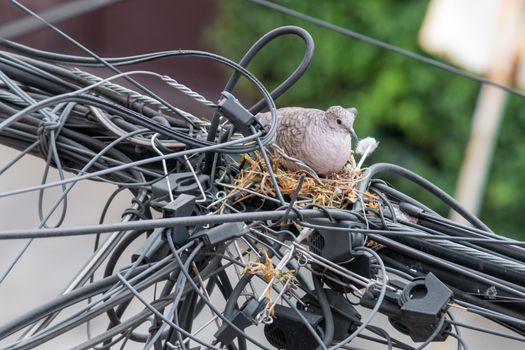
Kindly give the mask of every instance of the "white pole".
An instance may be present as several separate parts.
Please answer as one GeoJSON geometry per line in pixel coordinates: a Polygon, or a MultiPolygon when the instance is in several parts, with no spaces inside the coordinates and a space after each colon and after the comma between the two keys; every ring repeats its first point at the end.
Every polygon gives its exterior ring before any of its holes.
{"type": "MultiPolygon", "coordinates": [[[[495,87],[484,85],[481,89],[473,118],[471,133],[458,181],[456,193],[456,199],[465,206],[465,208],[474,214],[478,214],[482,202],[487,176],[491,163],[500,123],[504,112],[506,93],[495,87]]],[[[521,31],[523,24],[523,15],[525,8],[523,1],[517,0],[507,0],[502,2],[499,14],[498,26],[499,30],[497,42],[492,52],[491,65],[487,74],[488,78],[502,84],[509,85],[513,80],[521,31]]],[[[458,214],[452,212],[451,219],[464,222],[458,214]]]]}

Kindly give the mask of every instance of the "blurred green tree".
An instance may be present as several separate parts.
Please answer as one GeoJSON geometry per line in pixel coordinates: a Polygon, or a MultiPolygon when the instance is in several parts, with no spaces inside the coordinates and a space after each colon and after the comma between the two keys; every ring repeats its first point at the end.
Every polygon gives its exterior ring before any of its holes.
{"type": "MultiPolygon", "coordinates": [[[[371,45],[260,6],[249,1],[218,1],[219,12],[212,36],[215,47],[220,53],[238,60],[256,39],[276,27],[284,25],[298,25],[309,31],[315,40],[316,50],[312,64],[301,80],[276,102],[278,106],[303,106],[324,109],[331,105],[356,106],[360,112],[355,125],[358,135],[377,137],[381,145],[369,161],[395,163],[423,175],[449,193],[453,193],[467,140],[473,112],[480,84],[371,45]]],[[[422,53],[417,41],[418,33],[429,2],[412,0],[360,1],[302,1],[280,0],[275,2],[305,13],[418,53],[422,53]]],[[[520,215],[525,205],[525,196],[520,190],[525,184],[525,177],[518,175],[525,171],[525,154],[522,139],[525,123],[523,98],[511,98],[506,114],[519,117],[502,125],[502,136],[498,145],[481,216],[493,229],[504,234],[519,234],[525,225],[525,215],[520,215]]],[[[274,41],[257,56],[248,68],[270,89],[282,81],[295,67],[303,55],[301,39],[285,36],[274,41]]],[[[448,214],[438,201],[399,178],[392,177],[388,180],[398,188],[439,209],[444,216],[448,214]]],[[[246,84],[240,84],[239,90],[244,97],[256,99],[255,91],[246,84]]]]}

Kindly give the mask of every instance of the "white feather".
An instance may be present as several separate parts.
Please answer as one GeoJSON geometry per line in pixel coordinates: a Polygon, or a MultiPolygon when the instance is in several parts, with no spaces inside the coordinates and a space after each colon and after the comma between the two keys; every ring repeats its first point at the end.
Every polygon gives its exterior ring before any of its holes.
{"type": "Polygon", "coordinates": [[[365,153],[368,155],[375,151],[379,143],[375,138],[371,137],[367,137],[359,141],[356,147],[356,153],[361,155],[365,155],[365,153]]]}
{"type": "Polygon", "coordinates": [[[367,137],[359,141],[356,147],[356,153],[360,154],[361,158],[356,168],[360,169],[364,162],[367,157],[368,156],[376,149],[379,143],[377,140],[371,137],[367,137]]]}

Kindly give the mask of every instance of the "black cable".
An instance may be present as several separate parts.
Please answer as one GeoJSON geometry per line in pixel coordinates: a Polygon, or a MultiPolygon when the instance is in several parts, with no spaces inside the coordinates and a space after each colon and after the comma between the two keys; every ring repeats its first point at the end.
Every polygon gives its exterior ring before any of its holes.
{"type": "MultiPolygon", "coordinates": [[[[292,26],[283,26],[275,29],[267,33],[253,44],[240,60],[239,65],[246,68],[260,50],[273,40],[281,36],[288,34],[296,35],[303,39],[305,43],[305,52],[302,60],[299,66],[277,87],[269,95],[275,100],[278,98],[298,81],[306,71],[312,59],[315,45],[313,39],[309,33],[300,27],[292,26]]],[[[214,141],[218,129],[220,118],[220,114],[216,112],[213,117],[208,132],[208,141],[214,141]]],[[[231,92],[237,83],[240,77],[239,71],[235,71],[228,81],[223,91],[231,92]]],[[[213,160],[217,156],[209,152],[206,157],[204,171],[209,174],[211,173],[213,160]]],[[[252,114],[256,114],[262,110],[268,104],[263,100],[261,100],[249,109],[252,114]]]]}
{"type": "MultiPolygon", "coordinates": [[[[217,277],[210,278],[206,286],[206,290],[209,296],[214,290],[216,285],[226,301],[229,299],[233,290],[230,280],[227,274],[223,269],[224,267],[219,263],[218,268],[222,271],[218,273],[217,277]]],[[[197,303],[194,314],[194,318],[205,308],[205,304],[201,299],[197,303]]]]}
{"type": "MultiPolygon", "coordinates": [[[[315,293],[318,295],[316,300],[320,306],[323,315],[324,327],[323,341],[325,345],[329,346],[333,340],[334,336],[335,329],[334,320],[328,299],[325,290],[324,292],[323,284],[318,276],[312,274],[312,278],[314,285],[315,293]]],[[[320,346],[315,349],[319,350],[323,348],[320,346]]]]}
{"type": "Polygon", "coordinates": [[[113,275],[114,270],[120,258],[125,250],[137,239],[143,235],[146,231],[137,230],[133,230],[124,236],[122,240],[119,243],[113,250],[109,257],[104,271],[103,276],[106,277],[113,275]]]}
{"type": "Polygon", "coordinates": [[[31,73],[26,72],[6,64],[0,61],[0,70],[2,71],[11,78],[20,82],[21,83],[38,88],[42,90],[55,94],[62,94],[70,91],[70,89],[52,82],[48,80],[31,73]]]}
{"type": "Polygon", "coordinates": [[[368,326],[367,329],[373,333],[374,333],[386,339],[387,339],[387,346],[389,341],[393,342],[392,343],[392,347],[394,347],[405,350],[414,350],[414,347],[410,346],[395,338],[393,338],[383,329],[379,327],[373,326],[368,326]]]}
{"type": "MultiPolygon", "coordinates": [[[[47,316],[76,303],[103,292],[117,283],[119,279],[115,276],[110,276],[94,282],[91,284],[78,288],[66,294],[61,295],[49,302],[38,307],[32,309],[25,314],[20,316],[13,320],[0,326],[0,340],[37,321],[47,316]]],[[[146,265],[137,269],[133,274],[133,277],[146,269],[146,265]]]]}
{"type": "MultiPolygon", "coordinates": [[[[118,325],[110,329],[102,334],[96,336],[80,344],[72,349],[79,350],[90,349],[97,344],[104,342],[106,339],[110,339],[117,335],[127,331],[131,329],[134,329],[139,326],[146,321],[151,316],[151,310],[146,309],[132,316],[125,321],[118,325]]],[[[163,308],[170,303],[170,300],[158,300],[151,302],[152,306],[159,308],[163,308]]]]}
{"type": "MultiPolygon", "coordinates": [[[[47,154],[46,163],[42,177],[41,184],[46,183],[52,161],[54,161],[61,181],[64,179],[64,173],[56,149],[55,134],[52,130],[49,139],[49,147],[52,151],[47,154]]],[[[47,223],[56,208],[51,208],[46,216],[44,215],[43,210],[44,193],[45,189],[38,191],[38,214],[40,222],[39,227],[49,228],[47,223]]],[[[61,186],[63,196],[56,201],[57,206],[62,201],[62,211],[54,227],[60,227],[65,219],[67,208],[67,195],[65,185],[61,186]]],[[[43,141],[39,144],[42,145],[43,141]]]]}
{"type": "Polygon", "coordinates": [[[469,311],[494,320],[498,320],[506,324],[510,324],[521,329],[525,329],[525,320],[522,316],[520,318],[508,316],[506,312],[502,313],[492,310],[488,308],[480,307],[474,303],[470,303],[463,300],[456,300],[456,303],[464,307],[467,307],[468,312],[469,311]]]}
{"type": "MultiPolygon", "coordinates": [[[[33,11],[26,6],[22,4],[15,0],[9,0],[10,2],[23,11],[38,19],[48,27],[73,44],[94,58],[99,62],[112,71],[117,74],[123,73],[110,63],[105,60],[83,45],[79,42],[68,35],[57,27],[50,23],[33,11]]],[[[124,78],[148,95],[156,99],[172,111],[175,112],[176,110],[173,106],[149,89],[142,84],[128,76],[124,76],[124,78]]],[[[191,125],[193,121],[182,115],[180,116],[185,119],[187,123],[191,125]]]]}
{"type": "MultiPolygon", "coordinates": [[[[191,291],[185,295],[185,300],[182,305],[179,309],[179,313],[174,315],[179,319],[180,327],[191,333],[192,331],[192,327],[194,319],[194,314],[197,303],[196,305],[199,295],[193,291],[191,291]]],[[[178,339],[180,344],[182,344],[182,338],[179,332],[173,332],[171,338],[168,338],[172,344],[178,339]]],[[[186,348],[190,350],[189,345],[186,345],[186,348]]]]}
{"type": "Polygon", "coordinates": [[[416,350],[421,350],[423,349],[429,344],[443,331],[443,327],[445,324],[445,316],[443,315],[438,322],[434,331],[425,342],[424,342],[417,347],[416,350]]]}
{"type": "MultiPolygon", "coordinates": [[[[74,83],[68,85],[70,91],[76,90],[75,86],[85,87],[93,84],[93,82],[84,79],[78,76],[68,69],[50,64],[41,60],[36,60],[29,57],[19,56],[9,53],[3,53],[8,57],[12,57],[17,58],[21,61],[25,62],[29,65],[39,68],[45,72],[49,72],[51,76],[59,76],[63,77],[60,81],[67,85],[70,81],[74,83]]],[[[139,112],[151,118],[159,114],[157,110],[134,101],[130,100],[127,95],[123,95],[104,86],[98,85],[92,90],[109,99],[129,108],[137,112],[139,112]]],[[[168,118],[172,125],[181,127],[187,125],[180,120],[165,114],[164,117],[168,118]]]]}
{"type": "MultiPolygon", "coordinates": [[[[387,172],[394,173],[403,177],[420,186],[453,209],[464,218],[473,225],[478,228],[491,232],[491,230],[479,219],[466,210],[463,206],[447,193],[426,179],[398,165],[386,163],[377,163],[369,167],[366,172],[365,178],[360,182],[358,191],[363,192],[365,191],[372,177],[381,172],[387,172]]],[[[360,203],[359,201],[355,203],[360,203]]]]}
{"type": "Polygon", "coordinates": [[[369,191],[370,189],[370,192],[378,196],[382,203],[386,205],[389,211],[390,215],[390,219],[395,223],[397,223],[397,219],[395,210],[391,202],[386,196],[383,192],[379,191],[377,188],[370,186],[369,191]]]}
{"type": "MultiPolygon", "coordinates": [[[[165,287],[163,294],[175,287],[171,298],[173,321],[170,321],[177,327],[171,327],[171,329],[165,330],[162,335],[161,332],[166,324],[159,314],[155,318],[160,327],[156,327],[155,332],[145,346],[147,347],[154,343],[154,347],[159,347],[161,339],[166,339],[165,346],[174,339],[183,344],[182,334],[190,334],[188,330],[179,325],[179,304],[183,301],[183,307],[188,303],[187,296],[194,293],[193,288],[188,285],[185,274],[173,274],[168,282],[169,286],[165,287]],[[177,338],[171,338],[174,333],[177,338]],[[186,298],[183,300],[183,295],[186,298]]],[[[216,269],[220,260],[221,259],[213,257],[212,260],[208,259],[204,262],[206,265],[201,271],[203,275],[208,275],[212,278],[216,277],[220,270],[216,269]]],[[[195,262],[199,250],[188,250],[191,246],[191,244],[178,249],[182,254],[187,255],[184,265],[185,269],[195,262]]],[[[171,235],[168,234],[169,237],[164,237],[163,240],[171,240],[171,235]]],[[[163,308],[160,308],[158,312],[163,313],[163,308]]],[[[219,246],[218,251],[222,250],[219,246]]]]}
{"type": "MultiPolygon", "coordinates": [[[[4,68],[10,67],[13,75],[18,76],[22,73],[25,73],[27,78],[39,78],[43,80],[36,80],[39,81],[46,81],[47,83],[42,90],[45,91],[50,91],[45,88],[47,84],[54,87],[53,91],[62,91],[58,93],[75,90],[79,87],[78,86],[66,80],[62,79],[58,76],[41,68],[34,65],[29,61],[20,56],[14,55],[0,50],[0,66],[4,68]]],[[[51,66],[49,63],[45,67],[51,66]]],[[[28,85],[32,87],[32,84],[28,85]]]]}
{"type": "MultiPolygon", "coordinates": [[[[101,305],[90,310],[69,318],[65,321],[49,327],[30,338],[24,341],[24,343],[16,348],[25,349],[32,348],[60,335],[66,332],[107,311],[107,309],[111,308],[126,301],[133,297],[133,295],[129,290],[125,289],[121,293],[112,296],[101,305]]],[[[137,283],[135,287],[136,290],[140,291],[165,278],[171,271],[178,266],[176,263],[169,263],[158,271],[148,276],[143,280],[137,283]]],[[[96,339],[97,337],[92,338],[96,339]]]]}
{"type": "MultiPolygon", "coordinates": [[[[520,303],[514,303],[512,305],[497,303],[497,299],[491,300],[488,296],[481,293],[474,295],[472,293],[489,290],[495,284],[488,282],[483,284],[474,282],[463,277],[461,273],[457,273],[457,271],[448,271],[446,267],[435,266],[420,259],[413,260],[411,264],[405,254],[392,254],[388,250],[382,249],[379,251],[386,264],[416,277],[424,277],[429,271],[434,274],[453,291],[455,300],[464,300],[488,310],[492,310],[499,313],[508,315],[518,319],[523,318],[523,307],[519,307],[520,303]]],[[[517,328],[506,323],[495,321],[514,331],[521,334],[525,334],[525,328],[517,328]]],[[[510,295],[499,289],[497,294],[503,297],[510,295]]]]}
{"type": "Polygon", "coordinates": [[[441,258],[446,261],[453,262],[459,266],[463,266],[483,273],[490,276],[514,283],[518,285],[522,283],[525,279],[525,269],[519,270],[515,268],[509,267],[502,268],[502,264],[492,261],[487,258],[475,256],[466,253],[462,253],[450,248],[441,246],[432,241],[419,238],[417,236],[408,237],[405,235],[400,235],[396,237],[396,241],[431,255],[441,258]]]}
{"type": "MultiPolygon", "coordinates": [[[[74,93],[68,93],[61,95],[57,95],[34,105],[30,106],[14,115],[0,125],[4,127],[12,124],[27,114],[37,111],[46,107],[55,105],[59,103],[70,102],[84,103],[96,107],[101,108],[113,114],[121,116],[137,124],[148,128],[155,132],[165,136],[170,137],[194,147],[198,147],[215,146],[215,144],[202,140],[196,139],[144,116],[139,113],[97,97],[88,95],[82,95],[74,93]]],[[[220,151],[228,153],[243,153],[250,152],[257,149],[257,145],[247,145],[240,147],[231,147],[229,146],[219,147],[220,151]]],[[[264,145],[271,141],[270,134],[270,130],[266,135],[260,139],[264,145]]],[[[276,106],[273,106],[274,111],[276,106]]]]}
{"type": "MultiPolygon", "coordinates": [[[[181,321],[181,325],[183,325],[183,328],[188,328],[188,323],[191,324],[190,320],[190,316],[193,316],[196,312],[196,310],[190,310],[193,308],[197,308],[198,303],[194,301],[190,301],[188,305],[189,305],[187,309],[183,310],[182,309],[180,315],[181,321]]],[[[304,211],[302,210],[298,210],[297,212],[288,210],[280,214],[281,219],[283,215],[287,215],[289,212],[292,219],[301,216],[304,211]]],[[[67,160],[72,159],[73,154],[73,148],[69,149],[69,153],[65,152],[61,160],[65,161],[69,167],[72,167],[71,163],[66,161],[67,160]]],[[[352,215],[349,213],[344,213],[344,216],[341,212],[333,211],[327,211],[329,210],[325,211],[331,215],[334,214],[334,217],[339,218],[344,218],[348,219],[348,216],[352,215]]],[[[243,213],[247,215],[240,215],[236,217],[236,220],[243,221],[249,218],[257,217],[261,218],[261,216],[250,216],[251,213],[243,213]]],[[[201,142],[192,137],[188,137],[189,132],[190,131],[182,130],[179,132],[184,136],[188,138],[189,142],[189,143],[194,142],[201,142]]],[[[211,220],[216,220],[216,223],[226,222],[228,221],[220,221],[223,220],[233,220],[232,217],[224,216],[222,216],[218,218],[214,218],[211,220]]],[[[30,129],[30,123],[32,123],[38,118],[30,117],[33,118],[29,120],[29,124],[24,124],[19,127],[24,128],[28,131],[32,129],[30,129]]],[[[390,224],[387,217],[381,217],[381,221],[383,222],[383,227],[386,229],[390,224]]],[[[371,224],[371,227],[380,227],[377,219],[370,218],[369,220],[371,224]]],[[[158,222],[162,222],[164,224],[167,222],[161,221],[147,220],[147,224],[145,225],[156,225],[160,223],[158,222]]],[[[509,247],[508,251],[514,253],[514,254],[518,254],[520,249],[516,249],[515,247],[509,247]]],[[[385,198],[382,198],[386,205],[389,206],[390,211],[393,213],[393,210],[391,204],[388,200],[388,198],[385,202],[385,198]]],[[[25,137],[25,135],[16,131],[17,132],[10,134],[14,137],[25,137]],[[14,136],[17,135],[19,136],[14,136]]],[[[131,122],[127,122],[129,127],[133,128],[134,124],[136,124],[136,120],[132,120],[131,122]]],[[[192,222],[190,225],[195,224],[190,220],[187,218],[181,218],[184,219],[180,222],[192,222]]],[[[86,157],[76,157],[78,158],[74,158],[78,162],[82,161],[80,160],[85,160],[86,157]]],[[[62,139],[62,142],[67,142],[69,146],[72,139],[68,138],[67,137],[67,141],[64,139],[62,139]]],[[[385,231],[385,235],[388,234],[394,233],[395,234],[400,232],[390,231],[385,231]]],[[[227,299],[229,300],[234,297],[233,296],[233,290],[232,290],[227,299]]],[[[439,199],[441,194],[437,194],[431,191],[431,186],[429,190],[429,188],[426,189],[428,190],[432,193],[434,193],[439,199]]],[[[107,169],[107,165],[103,165],[102,161],[101,163],[96,165],[100,168],[105,166],[107,169]]],[[[319,212],[314,215],[322,216],[326,216],[325,213],[319,213],[319,212]]],[[[421,185],[420,181],[419,180],[415,181],[414,180],[413,178],[409,178],[413,181],[421,185]]],[[[84,135],[88,138],[92,138],[93,136],[92,134],[91,134],[84,135]]],[[[126,331],[122,331],[123,328],[118,328],[121,329],[121,334],[127,334],[126,331]]],[[[93,145],[88,145],[90,146],[85,148],[86,150],[91,149],[93,145]]],[[[123,152],[119,147],[119,151],[125,156],[126,154],[127,153],[123,152]]],[[[62,232],[60,231],[53,231],[45,230],[43,231],[50,232],[62,232]]],[[[126,110],[125,112],[121,112],[123,113],[127,116],[128,115],[128,111],[126,110]]],[[[201,296],[200,302],[201,300],[203,303],[205,299],[201,296]]],[[[370,230],[370,232],[375,232],[381,230],[370,230]]],[[[233,148],[242,149],[242,145],[241,147],[231,147],[233,148]]],[[[447,229],[454,230],[454,227],[451,226],[451,227],[447,229]]],[[[115,157],[118,158],[122,159],[119,153],[119,155],[115,157]]],[[[363,234],[367,232],[367,230],[362,230],[363,234]]],[[[381,216],[382,212],[378,211],[379,216],[381,216]]],[[[390,196],[393,192],[389,193],[391,194],[387,193],[387,196],[390,196]]],[[[125,304],[125,302],[121,302],[121,306],[125,304]]],[[[5,230],[4,232],[0,232],[0,237],[2,233],[5,233],[5,230]]],[[[503,242],[506,244],[510,244],[512,243],[503,242]]],[[[76,131],[80,134],[82,134],[82,132],[81,132],[76,131]]],[[[156,304],[154,305],[161,305],[161,303],[156,304]]],[[[67,130],[63,133],[67,134],[67,130]]],[[[56,145],[60,145],[59,141],[56,145]]],[[[104,226],[105,230],[108,226],[104,226]]],[[[19,126],[15,124],[14,124],[13,126],[19,126]]],[[[396,197],[393,194],[392,197],[396,197]]],[[[493,244],[489,246],[494,246],[494,244],[493,244]]],[[[448,262],[451,259],[447,259],[448,262]]],[[[521,280],[521,277],[517,278],[521,280]]],[[[222,286],[225,283],[221,283],[222,286]]],[[[486,309],[490,310],[490,307],[486,309]]],[[[76,146],[70,146],[73,147],[78,147],[76,146]]],[[[422,186],[425,188],[424,184],[422,186]]],[[[125,62],[123,61],[118,61],[121,62],[125,62]]],[[[455,237],[458,238],[462,238],[460,237],[455,237]]],[[[109,108],[105,108],[106,110],[109,108]]],[[[198,147],[200,146],[196,146],[194,147],[198,147]]],[[[77,233],[80,231],[76,231],[77,233]]],[[[471,241],[469,242],[473,242],[475,241],[471,241]]],[[[192,292],[190,293],[194,293],[196,292],[192,292]]],[[[450,206],[450,203],[446,203],[449,204],[450,206]]],[[[260,242],[263,243],[264,245],[264,242],[260,242]]],[[[38,76],[41,77],[41,75],[38,76]]],[[[269,214],[266,215],[269,216],[269,214]]],[[[465,241],[467,241],[466,238],[465,241]]],[[[168,293],[168,291],[165,292],[168,293]]],[[[131,331],[130,334],[132,334],[131,331]]],[[[36,73],[35,76],[37,75],[36,73]]],[[[83,102],[86,103],[88,102],[83,102]]],[[[138,173],[133,173],[136,174],[138,173]]],[[[355,220],[355,215],[354,218],[355,220]]],[[[439,226],[439,221],[438,224],[439,226]]],[[[408,235],[407,238],[409,237],[408,235]]],[[[435,247],[430,247],[433,248],[435,247]]],[[[227,280],[223,281],[224,282],[227,280]]],[[[119,327],[121,326],[120,324],[119,327]]]]}
{"type": "MultiPolygon", "coordinates": [[[[451,311],[450,310],[445,313],[448,317],[448,324],[452,325],[452,327],[454,330],[458,340],[457,346],[457,350],[468,350],[468,347],[462,336],[462,333],[460,329],[457,325],[456,325],[451,322],[455,321],[454,317],[451,311]]],[[[451,335],[454,332],[450,331],[451,335]]],[[[445,332],[446,335],[449,332],[445,332]]]]}
{"type": "MultiPolygon", "coordinates": [[[[117,273],[118,278],[125,286],[128,290],[132,292],[135,297],[152,313],[156,316],[162,319],[163,322],[176,329],[187,337],[207,347],[210,347],[208,344],[199,339],[195,337],[190,333],[186,331],[175,323],[171,321],[158,311],[156,307],[145,300],[135,288],[118,272],[117,273]]],[[[153,339],[150,340],[155,341],[155,349],[159,349],[157,345],[161,345],[153,339]]],[[[211,346],[213,349],[220,350],[216,346],[211,346]]],[[[203,246],[201,245],[196,247],[196,250],[198,250],[203,246]]],[[[145,346],[148,347],[148,345],[145,346]]]]}
{"type": "Polygon", "coordinates": [[[452,332],[446,331],[445,330],[444,334],[451,336],[457,340],[458,344],[458,350],[464,349],[462,350],[468,350],[468,345],[467,347],[466,343],[463,338],[462,338],[458,335],[452,332]]]}
{"type": "MultiPolygon", "coordinates": [[[[203,152],[217,149],[225,145],[215,145],[207,147],[203,147],[197,150],[191,149],[174,152],[173,153],[161,156],[154,156],[147,158],[130,162],[131,163],[124,164],[107,169],[96,171],[88,174],[80,175],[61,181],[48,183],[44,185],[35,186],[31,186],[20,189],[2,193],[0,193],[0,197],[4,197],[22,193],[30,192],[44,188],[58,186],[65,183],[76,182],[85,179],[91,179],[109,174],[116,171],[135,168],[142,165],[157,162],[163,159],[171,159],[183,157],[185,155],[194,155],[199,151],[203,152]]],[[[226,145],[233,145],[243,141],[253,140],[256,136],[249,136],[237,140],[229,141],[226,145]]]]}
{"type": "Polygon", "coordinates": [[[487,275],[482,273],[434,256],[410,247],[396,241],[370,233],[369,237],[375,241],[386,246],[395,251],[407,256],[411,259],[439,267],[444,269],[459,276],[464,276],[479,282],[494,286],[522,298],[525,297],[525,289],[521,286],[516,285],[487,275]]]}
{"type": "MultiPolygon", "coordinates": [[[[174,297],[172,302],[173,306],[173,322],[178,328],[171,327],[172,329],[167,332],[167,341],[174,343],[178,341],[186,350],[188,346],[184,344],[181,332],[177,330],[181,329],[191,335],[191,327],[188,329],[186,317],[193,307],[195,295],[195,291],[190,287],[185,293],[185,288],[187,285],[187,276],[179,272],[175,286],[174,297]],[[180,306],[183,294],[186,300],[180,306]],[[183,325],[179,323],[179,318],[182,318],[183,325]]],[[[178,260],[182,270],[187,270],[201,250],[202,244],[198,245],[194,247],[190,244],[191,251],[180,248],[181,254],[185,256],[185,260],[183,264],[181,259],[178,260]]],[[[172,243],[173,236],[168,232],[163,232],[162,236],[163,243],[170,247],[173,255],[180,254],[172,243]]],[[[153,340],[154,347],[158,348],[162,339],[158,337],[164,325],[155,330],[157,331],[151,334],[155,337],[148,341],[147,348],[153,340]]],[[[160,315],[156,315],[157,323],[161,324],[166,322],[166,319],[162,319],[160,315]]]]}
{"type": "MultiPolygon", "coordinates": [[[[476,238],[477,237],[490,237],[494,243],[489,241],[476,244],[492,252],[497,253],[518,262],[525,263],[525,252],[522,246],[511,246],[509,241],[509,246],[497,243],[501,236],[493,235],[482,235],[482,233],[474,231],[467,227],[463,227],[452,222],[444,218],[435,217],[426,215],[423,215],[418,221],[419,225],[442,232],[448,235],[455,236],[464,236],[476,238]]],[[[523,242],[515,242],[519,244],[523,242]]]]}
{"type": "MultiPolygon", "coordinates": [[[[103,276],[105,277],[112,276],[118,261],[122,254],[127,248],[132,243],[138,238],[142,236],[145,232],[143,231],[132,231],[125,235],[124,237],[114,249],[108,259],[103,276]]],[[[121,316],[132,301],[130,300],[119,305],[116,310],[112,308],[108,309],[106,313],[110,321],[108,329],[113,327],[121,323],[121,316]]],[[[147,338],[144,334],[140,334],[135,332],[130,332],[129,337],[132,340],[138,342],[145,342],[147,338]]],[[[111,340],[110,338],[107,343],[104,343],[105,347],[111,340]]]]}
{"type": "Polygon", "coordinates": [[[510,339],[521,342],[525,342],[525,337],[519,337],[506,334],[491,330],[492,329],[487,329],[478,327],[468,324],[462,323],[455,321],[449,321],[450,324],[469,329],[481,332],[483,333],[495,335],[501,337],[510,339]]]}
{"type": "MultiPolygon", "coordinates": [[[[224,315],[228,313],[233,313],[233,312],[237,306],[237,298],[241,295],[242,291],[250,280],[254,275],[249,274],[244,274],[239,281],[236,286],[236,291],[232,292],[232,296],[227,300],[227,304],[225,308],[224,315]]],[[[291,303],[283,294],[283,298],[296,314],[305,324],[312,335],[317,339],[319,343],[324,345],[318,334],[315,331],[308,323],[305,317],[293,303],[291,303]]],[[[317,296],[311,292],[305,281],[298,278],[299,286],[305,293],[315,298],[317,296]]],[[[213,255],[219,256],[223,259],[230,261],[232,263],[237,264],[242,267],[245,266],[238,261],[228,256],[222,254],[218,254],[214,253],[213,255]]],[[[282,292],[274,285],[271,286],[276,292],[280,294],[282,292]]],[[[349,319],[353,320],[350,316],[349,319]]],[[[344,313],[343,316],[347,316],[344,313]]]]}
{"type": "MultiPolygon", "coordinates": [[[[73,348],[77,350],[89,349],[95,345],[124,332],[127,330],[135,328],[144,322],[150,317],[151,313],[150,309],[146,309],[132,316],[122,323],[99,335],[73,348]]],[[[151,302],[152,306],[159,310],[163,309],[172,302],[172,299],[169,295],[168,297],[151,302]]],[[[212,271],[206,267],[201,273],[204,279],[206,279],[212,276],[212,271]]],[[[187,292],[192,288],[189,285],[183,293],[187,292]]]]}
{"type": "MultiPolygon", "coordinates": [[[[181,217],[145,220],[134,222],[119,223],[99,225],[89,225],[77,227],[49,229],[33,229],[11,230],[4,230],[0,231],[0,240],[9,239],[42,238],[87,235],[99,233],[105,233],[124,230],[147,230],[162,227],[167,227],[181,225],[187,226],[213,224],[232,222],[259,221],[264,220],[277,220],[284,214],[285,210],[277,211],[264,211],[216,215],[181,217]]],[[[320,211],[309,209],[299,211],[303,218],[325,217],[324,213],[320,211]]],[[[347,220],[349,216],[342,212],[337,210],[329,210],[336,219],[347,220]]],[[[297,214],[293,211],[289,213],[290,219],[295,219],[297,214]]]]}
{"type": "MultiPolygon", "coordinates": [[[[254,338],[247,335],[226,317],[222,315],[222,313],[210,302],[206,298],[202,293],[189,274],[189,272],[183,268],[181,268],[181,272],[186,275],[188,281],[194,290],[198,293],[201,298],[215,314],[236,331],[249,341],[263,349],[268,349],[254,338]]],[[[173,254],[175,258],[179,263],[181,267],[182,265],[180,258],[177,254],[173,254]]],[[[172,240],[168,239],[168,242],[173,251],[174,248],[172,240]]]]}
{"type": "MultiPolygon", "coordinates": [[[[224,310],[224,317],[231,318],[236,308],[238,309],[237,302],[241,295],[244,289],[252,279],[253,275],[248,274],[244,274],[239,280],[236,285],[231,292],[229,297],[227,300],[224,310]]],[[[239,350],[246,350],[247,348],[246,340],[240,332],[238,338],[237,336],[239,350]]],[[[230,344],[223,344],[228,346],[232,344],[230,344]]]]}
{"type": "MultiPolygon", "coordinates": [[[[276,109],[275,104],[270,94],[262,84],[250,73],[245,69],[236,63],[228,59],[218,55],[207,52],[192,50],[180,50],[169,52],[169,55],[177,57],[198,57],[212,60],[223,64],[233,69],[237,72],[239,72],[251,82],[261,92],[272,115],[272,120],[276,120],[276,109]]],[[[272,125],[263,138],[263,144],[267,144],[271,141],[276,130],[276,125],[272,125]]],[[[164,130],[164,133],[168,132],[169,137],[169,130],[164,130]]],[[[181,137],[185,137],[187,135],[178,135],[181,137]]],[[[205,144],[209,145],[211,144],[201,141],[205,144]]],[[[193,141],[190,138],[188,142],[193,141]]],[[[157,130],[155,130],[158,132],[163,133],[157,130]]],[[[255,148],[251,149],[255,151],[255,148]]]]}

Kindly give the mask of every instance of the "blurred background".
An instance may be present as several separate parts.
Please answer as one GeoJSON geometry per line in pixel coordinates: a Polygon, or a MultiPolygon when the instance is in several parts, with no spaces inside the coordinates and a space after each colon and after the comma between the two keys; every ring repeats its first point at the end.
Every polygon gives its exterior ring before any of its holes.
{"type": "MultiPolygon", "coordinates": [[[[188,1],[158,0],[94,1],[26,0],[24,4],[39,13],[57,17],[54,24],[102,57],[119,56],[174,49],[195,49],[212,51],[238,61],[255,41],[270,30],[283,25],[298,25],[309,31],[315,40],[316,49],[313,62],[301,80],[276,102],[278,106],[300,106],[324,109],[332,105],[355,106],[360,111],[354,127],[360,137],[372,136],[380,141],[380,146],[369,161],[395,163],[422,175],[451,194],[459,193],[460,174],[465,171],[469,159],[474,161],[474,173],[488,173],[480,179],[481,186],[470,198],[474,210],[496,233],[525,239],[525,196],[522,190],[525,186],[525,104],[523,98],[509,94],[493,97],[480,83],[258,5],[250,1],[232,0],[198,0],[188,1]],[[481,141],[490,147],[484,148],[473,142],[474,115],[482,115],[485,107],[490,118],[497,118],[481,141]],[[468,156],[477,150],[486,156],[483,162],[468,156]]],[[[302,1],[280,0],[275,2],[307,14],[417,53],[432,57],[510,85],[519,80],[519,61],[523,58],[524,26],[514,15],[525,16],[521,1],[507,1],[515,6],[502,10],[504,1],[465,1],[462,6],[450,6],[450,1],[393,0],[375,1],[302,1]],[[485,59],[472,62],[459,56],[457,49],[443,46],[442,41],[448,34],[458,39],[458,47],[485,59]],[[509,21],[518,28],[508,47],[497,46],[509,35],[509,21]],[[494,54],[505,50],[510,52],[505,58],[494,54]],[[488,11],[473,11],[483,7],[488,11]]],[[[37,305],[62,291],[58,281],[69,281],[88,256],[92,245],[92,238],[38,241],[10,277],[0,287],[1,302],[20,296],[37,305]],[[45,271],[53,271],[48,288],[40,287],[36,300],[34,289],[27,286],[27,271],[35,275],[41,258],[46,261],[45,271]]],[[[220,66],[198,59],[170,58],[130,67],[151,70],[171,76],[211,99],[218,97],[230,74],[220,66]]],[[[7,0],[0,3],[0,36],[48,51],[77,54],[82,52],[50,29],[40,26],[7,0]]],[[[260,52],[248,68],[271,90],[294,70],[304,54],[302,42],[296,38],[286,36],[277,40],[260,52]]],[[[113,189],[96,184],[78,190],[78,210],[70,215],[70,224],[88,223],[113,189]]],[[[28,228],[38,220],[27,215],[32,196],[0,202],[0,220],[3,228],[28,228]]],[[[0,189],[4,191],[38,183],[43,162],[30,158],[0,178],[0,189]]],[[[155,81],[143,80],[156,91],[180,107],[200,111],[192,102],[155,81]]],[[[393,185],[449,215],[445,208],[407,184],[392,178],[393,185]]],[[[0,245],[0,268],[4,267],[22,243],[3,241],[0,245]]],[[[234,93],[248,104],[259,98],[246,82],[242,82],[234,93]]],[[[0,164],[6,164],[17,153],[2,146],[0,150],[0,164]]],[[[125,198],[114,204],[112,220],[118,220],[121,209],[130,205],[125,198]]],[[[0,322],[17,314],[20,310],[14,306],[0,311],[0,322]]],[[[488,337],[483,344],[500,344],[497,339],[488,337]]],[[[447,347],[436,345],[435,349],[453,348],[453,341],[447,347]]]]}

